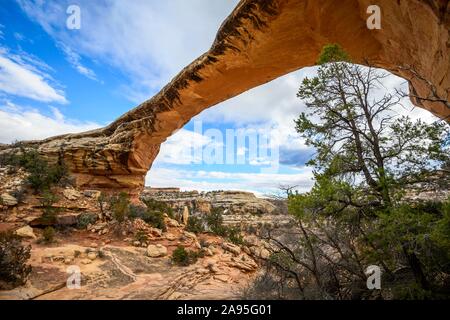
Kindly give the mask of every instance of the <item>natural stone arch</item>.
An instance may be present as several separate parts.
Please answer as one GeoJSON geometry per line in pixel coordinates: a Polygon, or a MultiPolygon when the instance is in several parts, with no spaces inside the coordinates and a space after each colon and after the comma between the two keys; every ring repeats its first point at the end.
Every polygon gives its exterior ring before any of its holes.
{"type": "MultiPolygon", "coordinates": [[[[107,127],[79,134],[71,134],[26,143],[38,147],[41,153],[51,159],[63,159],[75,177],[79,188],[114,188],[137,192],[143,187],[146,174],[159,151],[160,145],[175,131],[183,126],[193,117],[204,110],[254,87],[301,68],[314,65],[322,47],[330,43],[338,43],[349,53],[354,62],[364,64],[364,59],[369,59],[374,66],[383,68],[408,80],[412,92],[419,97],[432,97],[429,101],[412,100],[416,105],[424,108],[443,118],[449,118],[450,79],[449,0],[377,0],[382,12],[381,30],[370,30],[366,27],[367,7],[373,3],[369,0],[242,0],[221,26],[210,50],[198,58],[183,70],[156,95],[122,116],[107,127]],[[438,95],[443,102],[430,101],[438,95]]],[[[3,152],[11,148],[5,145],[3,152]]]]}

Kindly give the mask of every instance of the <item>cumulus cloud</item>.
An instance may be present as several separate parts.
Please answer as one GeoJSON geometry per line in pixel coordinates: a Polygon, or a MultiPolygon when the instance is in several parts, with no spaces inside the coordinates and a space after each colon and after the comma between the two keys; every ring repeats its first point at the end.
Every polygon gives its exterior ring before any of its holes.
{"type": "Polygon", "coordinates": [[[186,129],[181,129],[166,140],[158,156],[158,161],[161,163],[168,164],[189,165],[201,161],[201,158],[197,156],[194,150],[197,147],[203,148],[212,142],[212,140],[206,136],[186,129]]]}
{"type": "MultiPolygon", "coordinates": [[[[211,124],[217,123],[217,127],[224,131],[224,123],[232,128],[240,127],[244,130],[276,130],[275,143],[279,149],[279,164],[304,169],[305,164],[314,154],[314,149],[307,147],[304,140],[295,130],[294,120],[305,108],[304,103],[295,96],[302,79],[306,76],[310,77],[316,74],[317,68],[308,68],[290,74],[254,89],[205,111],[193,120],[211,124]]],[[[163,169],[165,164],[174,162],[166,162],[170,154],[176,155],[177,159],[184,159],[178,156],[181,152],[173,152],[187,144],[185,139],[189,137],[194,138],[194,134],[186,129],[176,134],[172,141],[171,137],[161,148],[161,154],[156,161],[156,166],[150,173],[147,179],[147,184],[159,186],[181,186],[185,188],[198,188],[202,190],[223,189],[258,190],[262,188],[271,190],[279,184],[300,185],[304,191],[311,186],[310,180],[300,179],[294,174],[283,175],[233,174],[223,172],[188,174],[179,169],[163,169]],[[221,181],[211,181],[219,178],[221,181]],[[265,182],[259,179],[267,179],[265,182]],[[266,184],[272,184],[272,188],[266,184]]],[[[420,119],[429,123],[438,119],[429,112],[413,106],[407,98],[393,110],[392,116],[407,115],[414,119],[420,119]]],[[[392,92],[396,89],[408,90],[405,80],[393,75],[383,81],[383,92],[374,93],[377,95],[392,92]]],[[[255,162],[250,165],[261,165],[255,162]]],[[[184,167],[189,170],[188,166],[184,167]]]]}
{"type": "Polygon", "coordinates": [[[30,140],[41,139],[61,134],[82,132],[88,130],[100,127],[99,124],[92,122],[81,122],[65,118],[63,114],[55,107],[51,107],[51,114],[45,115],[36,109],[26,108],[12,104],[11,102],[4,102],[0,107],[0,143],[10,143],[16,140],[30,140]]]}
{"type": "Polygon", "coordinates": [[[8,54],[8,50],[4,48],[0,48],[0,92],[44,102],[54,102],[63,104],[68,103],[62,90],[56,88],[50,84],[51,78],[45,71],[42,64],[32,64],[33,61],[31,56],[23,55],[8,54]]]}

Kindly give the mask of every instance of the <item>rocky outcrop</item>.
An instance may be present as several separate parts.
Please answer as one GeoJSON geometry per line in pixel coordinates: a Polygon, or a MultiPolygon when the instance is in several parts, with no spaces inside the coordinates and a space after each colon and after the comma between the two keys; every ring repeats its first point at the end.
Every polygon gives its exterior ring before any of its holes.
{"type": "Polygon", "coordinates": [[[213,208],[219,208],[223,210],[223,221],[225,225],[240,226],[244,228],[251,226],[256,227],[264,225],[281,226],[290,224],[292,218],[284,213],[279,203],[275,204],[272,200],[256,197],[253,193],[240,191],[214,191],[208,192],[188,191],[182,192],[174,188],[162,190],[146,187],[141,195],[141,200],[152,199],[163,202],[170,206],[180,216],[184,213],[186,208],[193,215],[209,214],[213,208]]]}
{"type": "Polygon", "coordinates": [[[148,257],[156,258],[157,257],[162,257],[167,255],[167,248],[160,244],[155,244],[157,245],[149,245],[147,248],[147,249],[146,253],[148,257]]]}
{"type": "Polygon", "coordinates": [[[17,205],[18,203],[17,199],[11,195],[7,193],[4,193],[0,195],[0,203],[3,205],[10,207],[17,205]]]}
{"type": "MultiPolygon", "coordinates": [[[[390,71],[409,80],[412,95],[427,98],[421,101],[413,97],[413,102],[443,118],[450,116],[449,98],[450,94],[450,59],[449,32],[450,18],[448,1],[430,0],[377,1],[382,13],[381,30],[370,30],[366,27],[367,9],[372,3],[368,0],[343,0],[336,4],[336,0],[242,0],[221,26],[210,50],[191,63],[157,94],[104,128],[79,134],[70,134],[27,143],[38,148],[41,153],[54,161],[63,159],[75,177],[78,187],[109,188],[138,192],[144,185],[144,178],[164,141],[178,129],[203,110],[252,88],[303,67],[314,65],[321,48],[327,43],[339,43],[351,56],[356,63],[366,64],[367,59],[372,64],[390,71]]],[[[10,150],[11,146],[0,146],[0,153],[10,150]]]]}

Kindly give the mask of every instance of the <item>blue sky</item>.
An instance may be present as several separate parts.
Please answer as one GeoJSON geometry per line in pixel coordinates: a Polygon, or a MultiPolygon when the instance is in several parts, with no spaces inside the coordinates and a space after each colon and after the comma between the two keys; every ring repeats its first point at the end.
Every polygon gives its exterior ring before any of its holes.
{"type": "MultiPolygon", "coordinates": [[[[215,1],[205,0],[135,1],[88,1],[2,0],[0,11],[0,143],[8,143],[17,140],[39,139],[62,133],[83,131],[106,125],[122,114],[155,94],[185,66],[209,48],[221,23],[237,4],[237,0],[215,1]],[[81,30],[70,30],[66,27],[67,7],[75,3],[81,8],[81,30]]],[[[305,106],[295,96],[299,83],[304,76],[314,74],[316,68],[306,68],[280,78],[207,110],[195,118],[163,144],[161,151],[146,179],[147,185],[163,187],[179,186],[184,189],[210,190],[221,189],[249,190],[261,194],[274,193],[280,184],[298,185],[300,190],[306,191],[312,186],[311,170],[303,165],[313,153],[295,132],[293,120],[305,106]],[[271,132],[279,153],[278,169],[274,172],[265,172],[267,161],[252,162],[249,158],[244,164],[209,164],[196,161],[190,147],[195,141],[205,148],[217,146],[217,142],[204,132],[209,129],[216,129],[224,135],[227,129],[241,129],[271,132]],[[202,121],[202,132],[194,132],[195,121],[202,121]]],[[[384,84],[390,88],[404,86],[404,80],[393,77],[384,84]]],[[[415,108],[410,115],[433,120],[432,114],[415,108]]],[[[235,149],[235,154],[248,151],[235,149]]]]}

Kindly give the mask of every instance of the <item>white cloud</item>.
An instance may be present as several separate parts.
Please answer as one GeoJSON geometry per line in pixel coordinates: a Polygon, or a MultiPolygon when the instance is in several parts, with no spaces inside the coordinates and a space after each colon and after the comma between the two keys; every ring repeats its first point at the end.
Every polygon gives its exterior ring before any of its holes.
{"type": "Polygon", "coordinates": [[[52,115],[45,115],[35,109],[25,108],[6,102],[0,108],[0,143],[10,143],[16,140],[28,140],[43,139],[52,136],[69,133],[75,133],[90,130],[101,126],[93,122],[81,122],[65,118],[61,112],[55,107],[51,107],[52,115]]]}
{"type": "Polygon", "coordinates": [[[237,4],[239,0],[215,1],[196,0],[148,1],[144,0],[126,1],[96,1],[82,0],[77,3],[81,10],[81,29],[76,31],[65,29],[66,9],[72,3],[68,0],[58,1],[33,1],[17,0],[24,12],[43,27],[56,41],[62,43],[78,54],[113,66],[129,77],[130,83],[123,87],[124,94],[138,104],[151,96],[164,85],[184,67],[209,48],[221,23],[237,4]]]}
{"type": "Polygon", "coordinates": [[[202,147],[212,143],[211,139],[201,134],[196,133],[185,129],[181,129],[171,136],[167,140],[163,145],[164,146],[161,150],[158,156],[158,162],[168,164],[177,164],[181,165],[183,164],[188,165],[202,160],[198,158],[194,152],[194,148],[197,146],[202,147]]]}
{"type": "Polygon", "coordinates": [[[204,171],[193,171],[165,168],[156,167],[149,172],[146,179],[146,185],[154,187],[179,187],[183,190],[197,190],[201,191],[222,190],[235,190],[250,191],[259,194],[275,193],[278,189],[280,185],[289,185],[293,186],[298,185],[298,191],[303,192],[308,191],[313,184],[312,176],[312,171],[306,168],[298,171],[298,173],[290,174],[274,174],[252,173],[233,173],[214,171],[210,172],[204,171]]]}
{"type": "Polygon", "coordinates": [[[55,102],[63,104],[67,103],[67,101],[62,90],[52,87],[48,81],[52,78],[41,69],[42,65],[32,65],[30,56],[12,55],[10,56],[5,48],[0,48],[0,91],[4,93],[44,102],[55,102]]]}
{"type": "Polygon", "coordinates": [[[23,34],[16,32],[13,34],[15,39],[18,41],[23,41],[25,38],[23,34]]]}
{"type": "MultiPolygon", "coordinates": [[[[296,97],[296,93],[303,77],[314,75],[316,68],[307,68],[282,77],[267,84],[251,90],[241,95],[205,111],[193,119],[216,124],[223,129],[223,123],[228,123],[231,128],[241,127],[245,129],[251,129],[258,130],[266,128],[276,129],[279,134],[275,138],[275,143],[280,147],[280,160],[281,164],[300,167],[312,156],[314,151],[306,147],[303,140],[295,130],[294,120],[306,108],[301,100],[296,97]]],[[[300,179],[297,174],[275,175],[268,175],[219,172],[200,172],[196,173],[164,168],[164,164],[189,164],[189,161],[166,161],[170,159],[187,159],[180,156],[180,150],[187,146],[191,138],[205,138],[198,134],[194,136],[193,132],[183,129],[170,138],[161,146],[161,153],[155,161],[155,166],[147,176],[147,184],[154,186],[180,186],[186,189],[210,190],[217,189],[264,190],[273,190],[279,184],[299,184],[303,190],[307,190],[313,184],[307,179],[300,179]]],[[[414,119],[421,119],[427,122],[438,120],[429,112],[419,108],[415,108],[407,98],[403,102],[404,107],[399,106],[395,108],[395,114],[400,115],[407,115],[414,119]]],[[[392,75],[383,82],[387,90],[393,92],[395,88],[408,89],[404,79],[392,75]]],[[[255,166],[261,163],[250,163],[255,166]]]]}
{"type": "Polygon", "coordinates": [[[77,72],[83,75],[92,80],[97,81],[98,81],[97,77],[94,71],[88,68],[81,63],[81,58],[79,54],[78,54],[67,46],[59,42],[58,47],[63,51],[65,55],[67,60],[77,72]]]}

